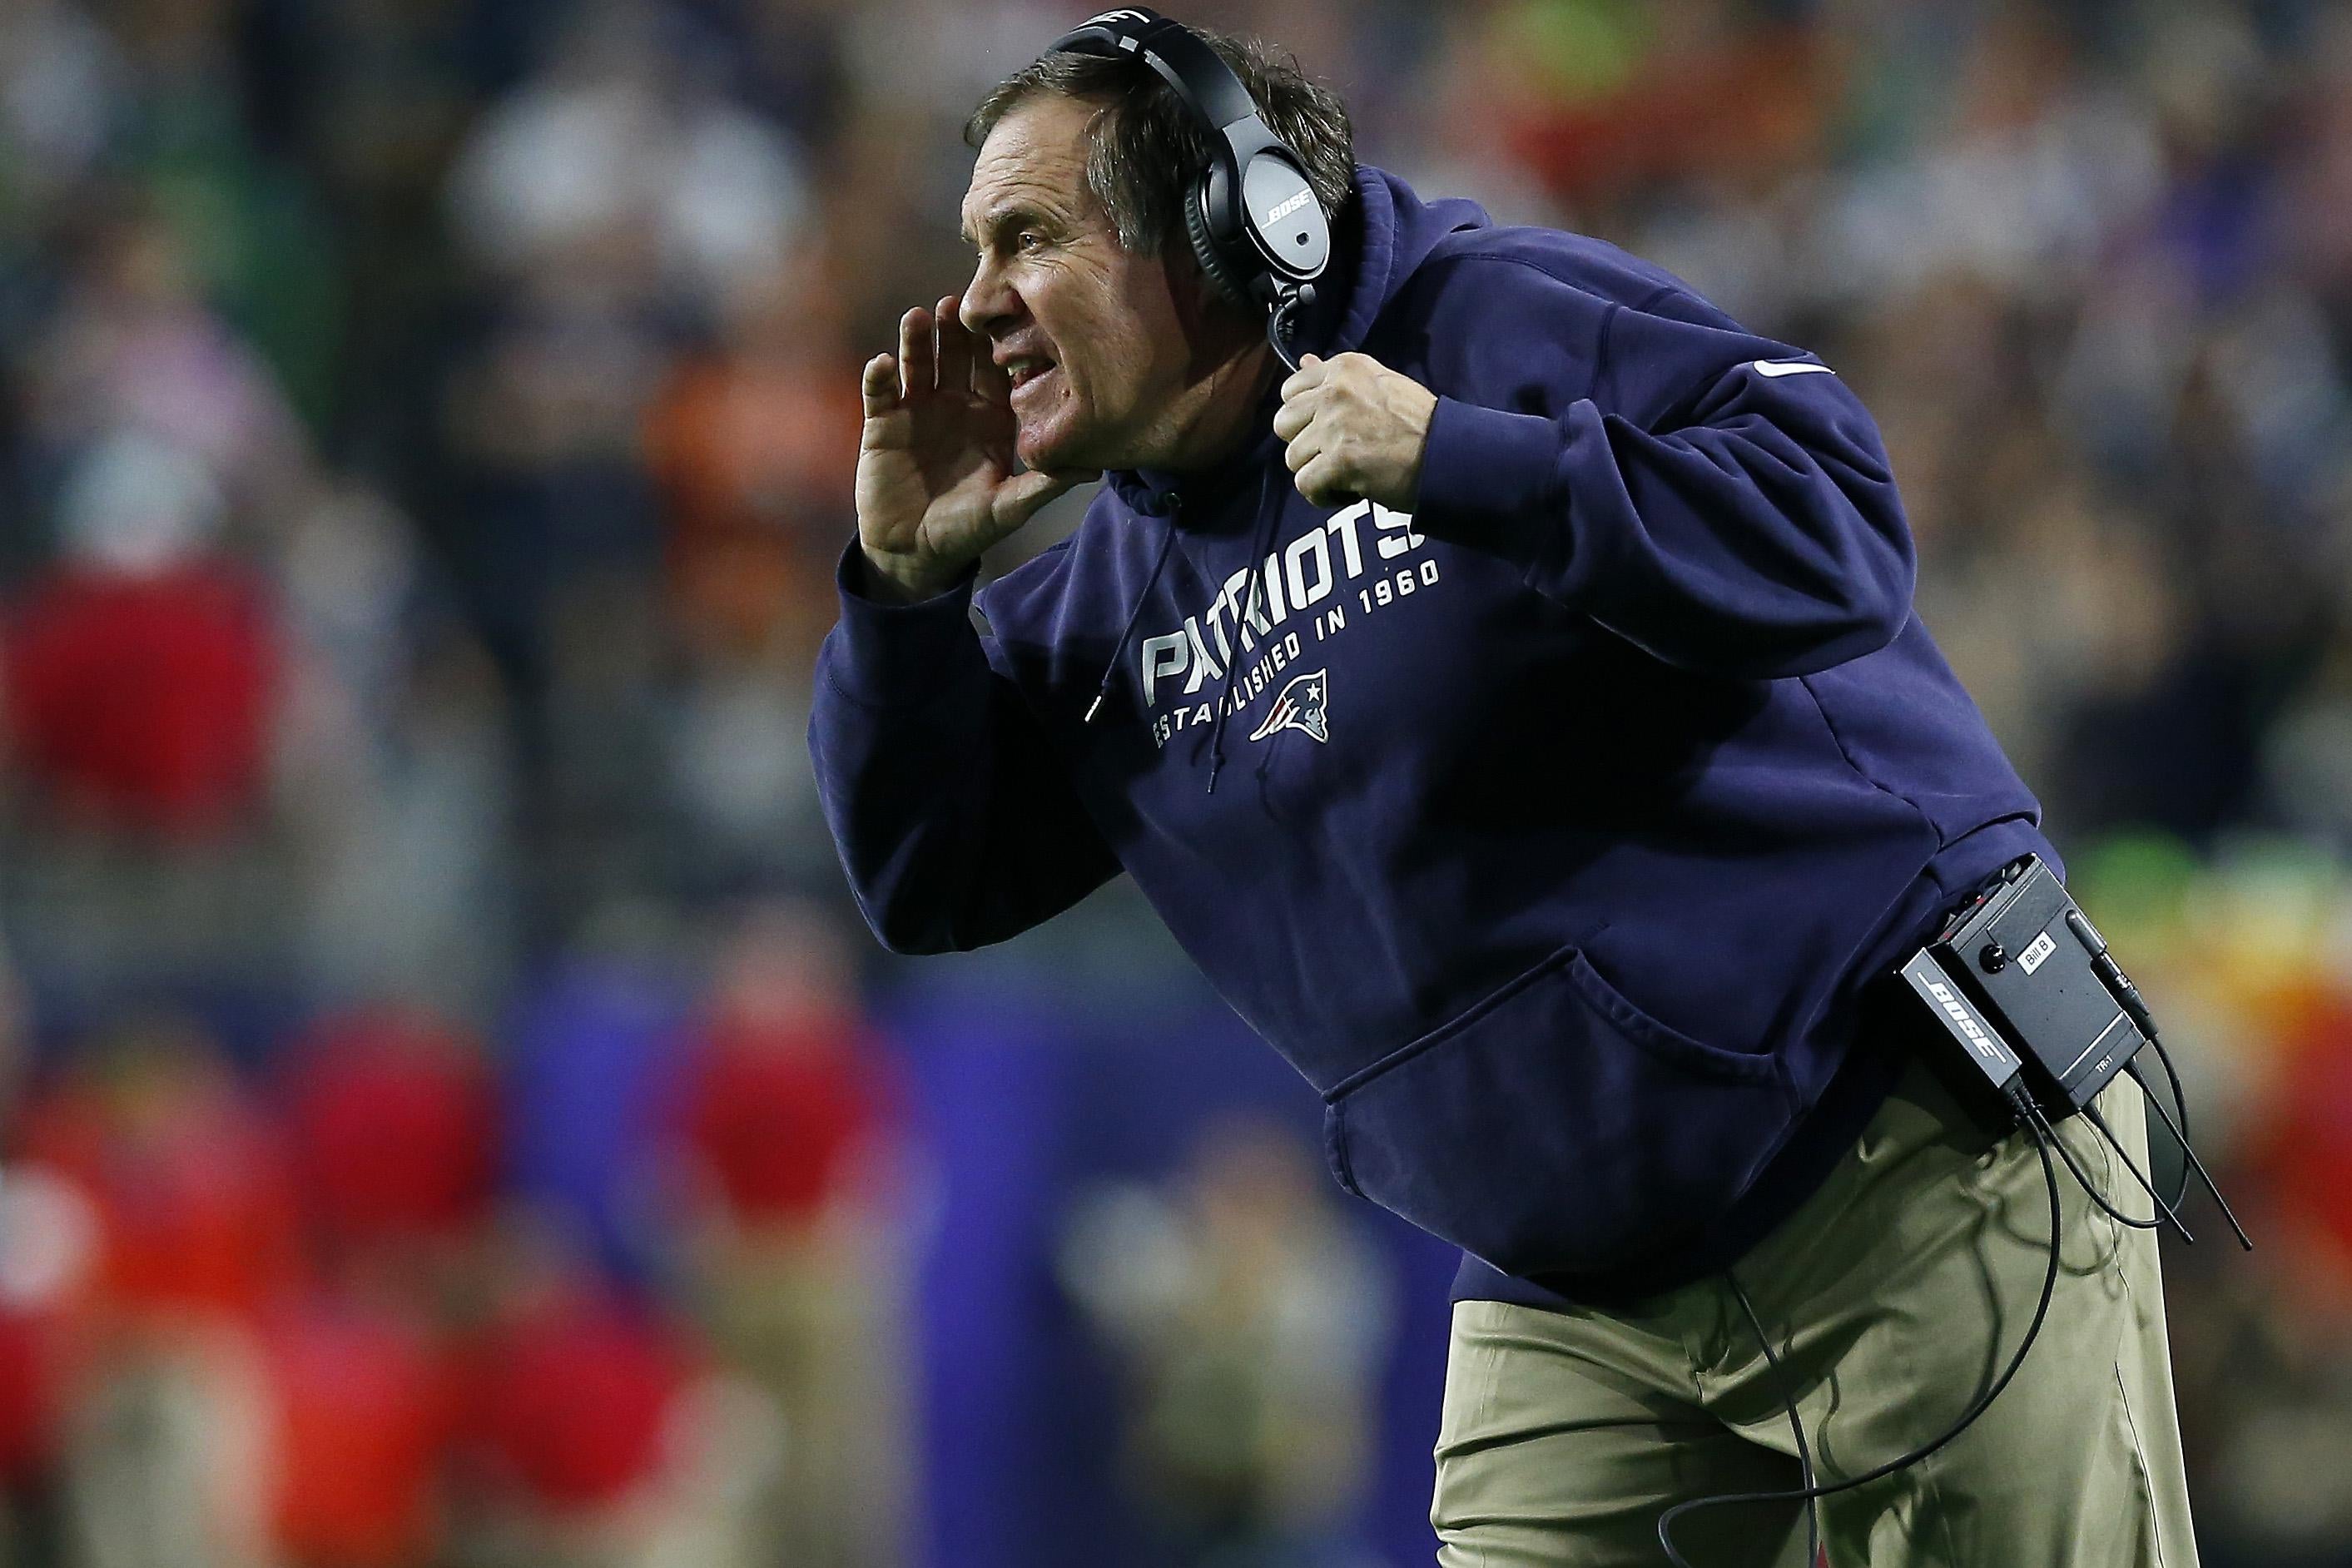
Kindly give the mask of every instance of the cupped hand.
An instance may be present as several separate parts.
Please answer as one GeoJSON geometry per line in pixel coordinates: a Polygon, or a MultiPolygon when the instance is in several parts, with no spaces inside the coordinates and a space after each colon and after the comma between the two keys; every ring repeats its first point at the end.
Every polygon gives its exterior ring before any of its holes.
{"type": "Polygon", "coordinates": [[[907,598],[929,597],[945,589],[987,548],[1018,530],[1047,501],[1095,476],[1089,472],[1023,470],[1014,458],[1015,426],[1007,378],[981,341],[957,320],[958,297],[950,295],[930,310],[910,309],[901,320],[899,353],[879,354],[866,364],[861,384],[865,418],[856,479],[856,502],[861,546],[877,577],[907,598]]]}

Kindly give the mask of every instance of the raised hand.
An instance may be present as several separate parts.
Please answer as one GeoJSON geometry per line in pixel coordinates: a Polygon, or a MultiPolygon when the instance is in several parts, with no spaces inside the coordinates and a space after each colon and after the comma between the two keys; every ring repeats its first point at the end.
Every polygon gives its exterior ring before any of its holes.
{"type": "Polygon", "coordinates": [[[1016,531],[1050,500],[1095,475],[1083,472],[1017,471],[1009,384],[987,350],[958,320],[959,298],[949,295],[931,310],[910,309],[901,320],[899,353],[877,355],[865,366],[862,384],[865,419],[856,480],[856,501],[861,546],[873,569],[874,586],[912,599],[939,594],[989,546],[1016,531]]]}

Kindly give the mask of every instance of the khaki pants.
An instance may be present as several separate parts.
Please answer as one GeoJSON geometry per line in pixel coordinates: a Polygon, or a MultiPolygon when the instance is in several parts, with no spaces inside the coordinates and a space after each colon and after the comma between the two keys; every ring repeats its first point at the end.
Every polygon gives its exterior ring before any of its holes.
{"type": "MultiPolygon", "coordinates": [[[[1720,1275],[1621,1310],[1559,1312],[1471,1300],[1454,1307],[1433,1515],[1442,1568],[1590,1568],[1662,1563],[1657,1517],[1671,1503],[1718,1492],[1796,1489],[1800,1474],[1781,1391],[1726,1279],[1720,1275]]],[[[1822,1482],[1861,1473],[1943,1433],[2008,1364],[2032,1316],[2048,1261],[2049,1202],[2039,1160],[2021,1133],[1989,1144],[1938,1083],[1916,1065],[1817,1194],[1733,1270],[1772,1339],[1822,1482]]],[[[1831,1568],[2195,1568],[2154,1235],[2122,1227],[2095,1208],[2063,1163],[2057,1166],[2063,1218],[2061,1269],[2046,1322],[2016,1379],[1966,1432],[1922,1463],[1822,1502],[1822,1536],[1831,1568]]],[[[1804,1561],[1801,1504],[1708,1507],[1680,1517],[1674,1541],[1694,1568],[1796,1568],[1804,1561]]],[[[2083,1117],[2060,1133],[2116,1207],[2137,1216],[2153,1205],[2083,1117]]],[[[2147,1167],[2139,1089],[2119,1078],[2097,1106],[2144,1172],[2147,1167]]]]}

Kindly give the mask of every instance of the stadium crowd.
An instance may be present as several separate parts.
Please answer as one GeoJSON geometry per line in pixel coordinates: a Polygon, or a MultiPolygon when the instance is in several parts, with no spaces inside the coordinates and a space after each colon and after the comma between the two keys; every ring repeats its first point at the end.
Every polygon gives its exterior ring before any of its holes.
{"type": "MultiPolygon", "coordinates": [[[[917,976],[864,938],[815,813],[802,731],[850,506],[858,366],[902,310],[958,283],[962,115],[1076,12],[1012,0],[16,0],[0,9],[0,1558],[29,1564],[966,1563],[926,1528],[925,1398],[905,1325],[923,1310],[952,1103],[919,1114],[887,1019],[917,976]]],[[[1922,551],[1919,607],[2046,807],[2081,895],[2168,1023],[2206,1152],[2262,1246],[2168,1250],[2176,1371],[2209,1563],[2352,1564],[2352,11],[2323,0],[1271,0],[1182,13],[1280,41],[1349,100],[1362,158],[1514,219],[1596,232],[1675,269],[1753,328],[1820,352],[1880,417],[1922,551]]],[[[1410,1562],[1367,1525],[1370,1432],[1419,1419],[1374,1397],[1386,1313],[1358,1213],[1265,1130],[1223,1129],[1144,1188],[1074,1192],[1045,1289],[1120,1379],[1133,1500],[1169,1564],[1410,1562]],[[1235,1408],[1266,1417],[1223,1462],[1202,1444],[1235,1408]],[[1282,1411],[1328,1415],[1311,1453],[1280,1437],[1282,1411]]],[[[1113,998],[1186,973],[1146,912],[1118,889],[958,979],[1113,998]]],[[[1076,521],[1074,495],[1014,543],[1076,521]]]]}

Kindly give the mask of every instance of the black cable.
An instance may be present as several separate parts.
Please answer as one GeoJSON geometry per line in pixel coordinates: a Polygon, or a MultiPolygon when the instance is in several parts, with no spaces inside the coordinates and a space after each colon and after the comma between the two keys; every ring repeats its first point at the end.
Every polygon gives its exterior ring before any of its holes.
{"type": "MultiPolygon", "coordinates": [[[[2175,1135],[2185,1150],[2178,1189],[2172,1200],[2175,1208],[2184,1200],[2191,1174],[2185,1156],[2189,1131],[2189,1121],[2185,1098],[2178,1073],[2159,1037],[2152,1029],[2145,1031],[2163,1067],[2172,1092],[2173,1104],[2180,1118],[2175,1135]]],[[[2155,1092],[2139,1071],[2135,1058],[2126,1062],[2125,1070],[2141,1089],[2144,1098],[2153,1100],[2155,1092]]]]}
{"type": "MultiPolygon", "coordinates": [[[[2179,1217],[2173,1205],[2168,1204],[2157,1193],[2150,1176],[2140,1169],[2096,1110],[2095,1104],[2085,1104],[2082,1112],[2099,1132],[2129,1173],[2159,1207],[2162,1218],[2168,1219],[2186,1241],[2193,1243],[2194,1238],[2179,1217]]],[[[2151,1221],[2145,1228],[2155,1228],[2155,1222],[2151,1221]]]]}
{"type": "MultiPolygon", "coordinates": [[[[2245,1250],[2252,1251],[2253,1245],[2216,1184],[2179,1127],[2175,1126],[2160,1102],[2153,1094],[2146,1094],[2147,1101],[2181,1146],[2190,1166],[2214,1198],[2245,1250]]],[[[2126,1065],[2126,1068],[2146,1091],[2146,1081],[2135,1069],[2136,1063],[2126,1065]]]]}
{"type": "MultiPolygon", "coordinates": [[[[1803,1487],[1809,1489],[1816,1485],[1811,1458],[1790,1382],[1783,1374],[1776,1353],[1759,1317],[1734,1273],[1727,1268],[1725,1276],[1764,1353],[1771,1375],[1781,1394],[1794,1436],[1803,1487]]],[[[1814,1568],[1819,1562],[1820,1538],[1818,1498],[1807,1498],[1808,1548],[1805,1559],[1806,1568],[1814,1568]]]]}
{"type": "Polygon", "coordinates": [[[1299,356],[1291,345],[1291,319],[1297,310],[1314,299],[1312,286],[1286,296],[1270,315],[1268,324],[1268,341],[1275,353],[1291,373],[1296,374],[1300,368],[1299,356]]]}
{"type": "MultiPolygon", "coordinates": [[[[2036,1105],[2031,1114],[2036,1126],[2050,1141],[2062,1160],[2092,1201],[2117,1223],[2135,1229],[2157,1229],[2168,1217],[2186,1240],[2193,1242],[2193,1236],[2168,1207],[2160,1215],[2143,1220],[2121,1213],[2097,1188],[2036,1105]]],[[[2084,1113],[2096,1116],[2086,1106],[2084,1113]]]]}
{"type": "Polygon", "coordinates": [[[1798,1490],[1724,1494],[1687,1500],[1666,1509],[1659,1517],[1658,1533],[1661,1545],[1674,1568],[1693,1568],[1671,1542],[1671,1526],[1681,1514],[1700,1508],[1732,1503],[1803,1500],[1827,1496],[1874,1481],[1937,1453],[1973,1423],[2013,1379],[2040,1331],[2053,1299],[2059,1270],[2062,1212],[2056,1169],[2046,1144],[2022,1104],[2022,1089],[2012,1092],[2011,1101],[2041,1162],[2050,1202],[2052,1226],[2049,1261],[2039,1301],[2017,1352],[1997,1380],[1950,1428],[1931,1442],[1861,1474],[1835,1483],[1810,1486],[1798,1490]]]}

